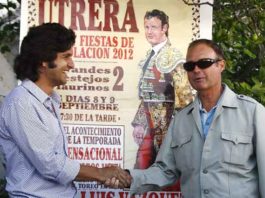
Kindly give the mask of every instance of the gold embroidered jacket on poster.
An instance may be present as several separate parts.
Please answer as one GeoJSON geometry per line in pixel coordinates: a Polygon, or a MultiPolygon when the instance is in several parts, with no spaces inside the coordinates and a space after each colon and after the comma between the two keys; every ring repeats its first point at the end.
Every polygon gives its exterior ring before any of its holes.
{"type": "Polygon", "coordinates": [[[155,147],[159,148],[166,132],[173,113],[174,109],[181,109],[193,101],[195,94],[188,81],[187,74],[183,67],[184,59],[178,49],[171,47],[169,40],[151,59],[147,67],[146,72],[142,69],[152,50],[149,50],[146,55],[146,58],[140,61],[139,65],[142,70],[138,86],[139,93],[139,97],[141,100],[138,110],[132,123],[133,126],[137,125],[141,125],[148,129],[149,125],[146,116],[146,106],[148,106],[148,112],[150,115],[153,127],[155,131],[155,147]]]}

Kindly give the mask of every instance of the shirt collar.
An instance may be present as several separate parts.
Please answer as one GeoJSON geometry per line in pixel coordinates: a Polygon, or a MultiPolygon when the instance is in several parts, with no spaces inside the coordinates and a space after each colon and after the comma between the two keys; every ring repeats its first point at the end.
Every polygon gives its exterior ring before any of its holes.
{"type": "MultiPolygon", "coordinates": [[[[199,104],[199,108],[200,112],[207,113],[208,113],[205,108],[204,109],[201,102],[199,98],[198,102],[199,104]]],[[[209,112],[210,112],[214,109],[216,109],[220,101],[221,97],[220,97],[217,103],[214,107],[211,108],[209,112]]]]}
{"type": "Polygon", "coordinates": [[[46,99],[47,101],[49,97],[50,98],[54,101],[59,105],[60,103],[60,97],[57,93],[53,91],[50,97],[49,95],[48,95],[33,82],[31,80],[27,79],[25,80],[23,80],[21,86],[22,86],[26,89],[36,98],[42,103],[45,103],[46,99]]]}
{"type": "Polygon", "coordinates": [[[152,51],[153,49],[156,55],[160,49],[165,46],[168,40],[167,38],[166,40],[158,44],[153,47],[152,46],[152,51]]]}
{"type": "MultiPolygon", "coordinates": [[[[223,83],[222,85],[224,89],[221,96],[220,97],[216,106],[225,106],[231,108],[236,108],[238,105],[238,103],[236,99],[236,95],[227,85],[223,83]]],[[[187,107],[188,109],[188,113],[191,113],[194,109],[198,109],[198,107],[200,111],[201,107],[200,102],[198,95],[199,94],[197,94],[193,103],[192,103],[187,107]]]]}
{"type": "MultiPolygon", "coordinates": [[[[223,96],[225,92],[226,86],[222,85],[224,89],[222,93],[221,94],[221,95],[218,100],[215,106],[211,108],[209,112],[212,111],[212,110],[217,108],[217,107],[221,102],[223,98],[223,96]]],[[[203,112],[207,112],[203,107],[200,99],[198,97],[199,109],[199,110],[203,112]]]]}

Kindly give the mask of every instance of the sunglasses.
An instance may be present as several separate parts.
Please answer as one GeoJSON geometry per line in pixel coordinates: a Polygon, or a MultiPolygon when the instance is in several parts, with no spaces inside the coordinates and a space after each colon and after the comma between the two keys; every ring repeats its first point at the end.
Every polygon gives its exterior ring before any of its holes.
{"type": "Polygon", "coordinates": [[[197,66],[201,69],[205,69],[209,67],[213,64],[218,62],[222,60],[218,59],[215,59],[205,58],[203,59],[201,59],[195,62],[190,61],[183,64],[184,69],[187,71],[193,71],[195,67],[196,66],[197,66]]]}

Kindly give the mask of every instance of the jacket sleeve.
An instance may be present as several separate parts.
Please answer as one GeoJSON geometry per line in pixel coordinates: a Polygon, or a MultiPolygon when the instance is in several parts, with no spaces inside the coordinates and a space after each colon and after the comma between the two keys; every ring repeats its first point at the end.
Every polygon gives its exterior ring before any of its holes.
{"type": "Polygon", "coordinates": [[[262,198],[265,198],[265,187],[264,189],[265,181],[265,160],[264,156],[265,150],[265,129],[264,124],[265,112],[265,108],[260,104],[258,104],[256,108],[255,114],[253,120],[254,118],[254,126],[256,134],[256,155],[258,171],[259,187],[260,193],[262,198]]]}
{"type": "Polygon", "coordinates": [[[137,194],[141,194],[148,191],[154,190],[158,190],[162,188],[170,185],[176,182],[179,177],[179,172],[176,171],[175,164],[176,164],[172,149],[171,148],[171,144],[173,128],[173,123],[171,123],[169,129],[169,130],[163,142],[156,159],[155,163],[147,169],[143,170],[133,169],[135,170],[130,170],[131,176],[133,177],[133,181],[131,185],[130,190],[131,195],[137,194]]]}

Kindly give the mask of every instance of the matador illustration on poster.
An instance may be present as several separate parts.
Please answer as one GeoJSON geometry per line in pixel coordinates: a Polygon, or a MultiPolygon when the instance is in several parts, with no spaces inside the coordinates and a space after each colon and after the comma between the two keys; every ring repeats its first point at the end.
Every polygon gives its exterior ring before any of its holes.
{"type": "Polygon", "coordinates": [[[153,163],[169,126],[170,121],[175,112],[176,112],[190,103],[194,97],[194,92],[189,83],[187,77],[187,75],[182,65],[184,61],[183,57],[179,50],[171,46],[168,36],[169,21],[167,16],[163,11],[157,10],[146,12],[144,19],[145,36],[147,40],[153,48],[147,51],[146,57],[139,63],[141,70],[141,74],[138,87],[139,91],[140,104],[136,114],[132,122],[134,128],[133,133],[134,140],[139,146],[137,153],[136,160],[134,168],[141,169],[146,169],[153,163]]]}

